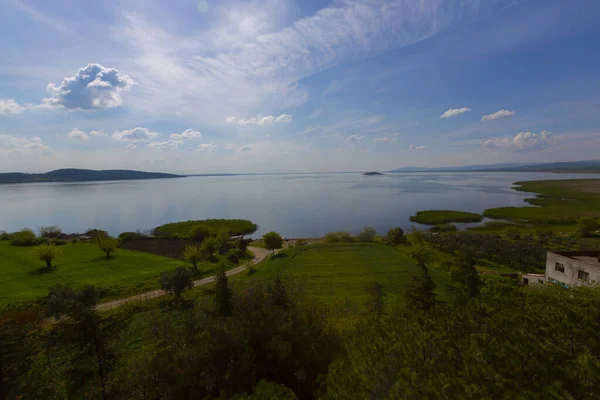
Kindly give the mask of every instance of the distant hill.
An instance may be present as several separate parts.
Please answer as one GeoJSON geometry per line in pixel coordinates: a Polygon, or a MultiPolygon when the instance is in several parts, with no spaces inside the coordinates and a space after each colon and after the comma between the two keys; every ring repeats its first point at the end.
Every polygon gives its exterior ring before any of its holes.
{"type": "Polygon", "coordinates": [[[128,170],[97,170],[75,169],[60,169],[40,174],[16,173],[0,173],[0,184],[21,183],[48,182],[71,182],[104,181],[135,180],[155,179],[178,178],[184,176],[164,173],[147,172],[128,170]]]}
{"type": "Polygon", "coordinates": [[[544,172],[567,173],[600,173],[600,161],[578,161],[576,162],[563,162],[532,164],[519,164],[515,163],[495,164],[475,165],[456,167],[439,167],[435,168],[407,167],[395,169],[389,172],[544,172]]]}

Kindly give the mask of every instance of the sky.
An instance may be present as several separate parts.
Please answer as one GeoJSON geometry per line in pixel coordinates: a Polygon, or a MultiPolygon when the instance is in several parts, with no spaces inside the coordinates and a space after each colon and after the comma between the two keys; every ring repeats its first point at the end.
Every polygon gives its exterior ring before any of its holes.
{"type": "Polygon", "coordinates": [[[0,172],[43,172],[59,168],[130,169],[194,174],[363,171],[388,170],[409,166],[428,167],[505,163],[555,162],[600,159],[600,1],[594,0],[248,0],[106,0],[99,2],[68,0],[0,0],[0,172]]]}

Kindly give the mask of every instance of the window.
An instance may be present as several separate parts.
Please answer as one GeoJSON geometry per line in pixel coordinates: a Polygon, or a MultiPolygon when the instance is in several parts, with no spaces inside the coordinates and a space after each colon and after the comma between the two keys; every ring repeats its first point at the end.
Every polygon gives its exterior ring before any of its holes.
{"type": "Polygon", "coordinates": [[[561,263],[557,262],[555,264],[555,269],[556,271],[564,273],[565,271],[565,265],[561,263]]]}
{"type": "Polygon", "coordinates": [[[585,271],[581,270],[578,270],[578,279],[584,281],[589,281],[589,273],[585,271]]]}

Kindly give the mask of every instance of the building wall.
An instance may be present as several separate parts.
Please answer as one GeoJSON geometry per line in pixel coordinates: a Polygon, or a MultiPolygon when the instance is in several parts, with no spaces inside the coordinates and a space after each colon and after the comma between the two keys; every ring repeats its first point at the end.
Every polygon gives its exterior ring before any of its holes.
{"type": "Polygon", "coordinates": [[[566,284],[567,287],[571,286],[588,285],[595,283],[600,283],[600,268],[592,266],[574,259],[554,253],[547,252],[546,275],[549,283],[561,284],[560,283],[566,284]],[[587,282],[578,279],[578,270],[582,270],[589,273],[589,281],[587,282]],[[556,270],[555,266],[557,262],[564,265],[565,269],[564,273],[556,270]]]}

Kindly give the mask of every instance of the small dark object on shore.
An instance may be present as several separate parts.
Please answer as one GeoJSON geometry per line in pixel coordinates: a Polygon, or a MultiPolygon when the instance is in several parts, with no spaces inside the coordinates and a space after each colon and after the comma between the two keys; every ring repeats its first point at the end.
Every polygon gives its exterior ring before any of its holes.
{"type": "Polygon", "coordinates": [[[384,175],[383,173],[377,172],[367,172],[363,173],[363,175],[368,176],[373,176],[384,175]]]}

